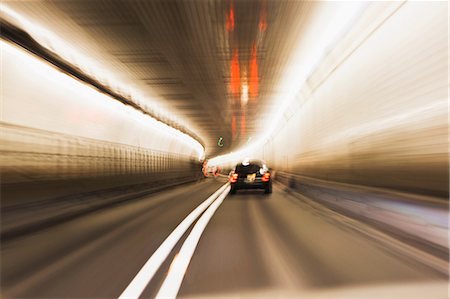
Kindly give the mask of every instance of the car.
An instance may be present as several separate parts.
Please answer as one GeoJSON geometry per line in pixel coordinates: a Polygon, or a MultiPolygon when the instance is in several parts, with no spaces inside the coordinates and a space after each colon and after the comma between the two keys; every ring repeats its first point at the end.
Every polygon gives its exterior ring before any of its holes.
{"type": "Polygon", "coordinates": [[[216,177],[218,176],[220,172],[220,168],[216,166],[208,166],[203,168],[203,173],[205,177],[216,177]]]}
{"type": "Polygon", "coordinates": [[[229,176],[229,182],[231,187],[230,194],[235,194],[238,190],[243,189],[263,189],[265,194],[272,193],[272,181],[271,174],[269,170],[264,161],[258,160],[246,160],[241,163],[237,164],[235,168],[231,172],[229,176]]]}

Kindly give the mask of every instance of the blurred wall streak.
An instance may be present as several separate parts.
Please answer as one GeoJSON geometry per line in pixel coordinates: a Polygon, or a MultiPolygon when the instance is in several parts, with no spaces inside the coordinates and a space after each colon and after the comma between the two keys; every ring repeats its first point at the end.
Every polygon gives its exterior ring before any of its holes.
{"type": "Polygon", "coordinates": [[[2,83],[2,116],[0,124],[0,159],[2,210],[16,206],[25,207],[35,201],[98,190],[133,185],[145,188],[158,187],[195,180],[201,176],[198,143],[188,136],[111,98],[88,85],[60,71],[55,67],[13,44],[1,41],[2,51],[2,67],[1,71],[2,83]]]}
{"type": "Polygon", "coordinates": [[[447,2],[408,2],[401,5],[397,3],[373,3],[353,26],[322,60],[286,111],[283,120],[259,154],[274,168],[287,172],[328,180],[388,188],[448,198],[449,171],[448,166],[448,84],[447,80],[448,60],[448,49],[447,2]]]}
{"type": "Polygon", "coordinates": [[[0,122],[1,134],[0,155],[0,164],[3,184],[25,182],[29,181],[62,180],[118,176],[128,182],[133,181],[133,176],[145,176],[147,180],[176,179],[183,175],[188,177],[198,170],[198,164],[187,156],[145,148],[97,140],[24,127],[0,122]]]}

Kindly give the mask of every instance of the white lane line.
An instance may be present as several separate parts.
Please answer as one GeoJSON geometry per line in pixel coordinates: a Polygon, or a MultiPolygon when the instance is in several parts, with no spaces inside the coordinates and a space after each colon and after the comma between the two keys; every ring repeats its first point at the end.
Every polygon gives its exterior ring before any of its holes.
{"type": "Polygon", "coordinates": [[[165,260],[179,240],[198,217],[202,213],[206,210],[217,197],[228,187],[229,183],[226,183],[188,215],[175,229],[164,241],[148,260],[131,282],[118,298],[121,299],[126,299],[139,298],[139,297],[161,265],[165,260]]]}
{"type": "Polygon", "coordinates": [[[169,272],[162,285],[156,297],[157,298],[175,298],[177,295],[188,266],[202,234],[208,223],[216,211],[230,191],[229,185],[224,192],[213,202],[196,223],[191,232],[183,244],[178,255],[174,259],[170,267],[169,272]]]}

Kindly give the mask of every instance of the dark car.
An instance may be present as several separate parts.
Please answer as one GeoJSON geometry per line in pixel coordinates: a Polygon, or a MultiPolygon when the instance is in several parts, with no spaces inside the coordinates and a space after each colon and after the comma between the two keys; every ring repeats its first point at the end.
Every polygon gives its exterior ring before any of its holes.
{"type": "Polygon", "coordinates": [[[242,189],[264,189],[265,194],[272,193],[272,184],[271,175],[268,168],[263,161],[257,160],[248,160],[236,165],[235,169],[230,173],[229,180],[231,187],[230,194],[235,194],[237,190],[242,189]]]}

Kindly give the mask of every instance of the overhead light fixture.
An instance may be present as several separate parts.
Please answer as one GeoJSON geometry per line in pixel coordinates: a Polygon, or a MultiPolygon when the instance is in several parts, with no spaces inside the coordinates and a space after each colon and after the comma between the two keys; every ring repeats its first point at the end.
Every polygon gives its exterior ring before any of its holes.
{"type": "Polygon", "coordinates": [[[245,107],[247,105],[249,97],[248,95],[249,91],[249,88],[247,84],[245,82],[242,86],[241,97],[241,107],[245,107]]]}

